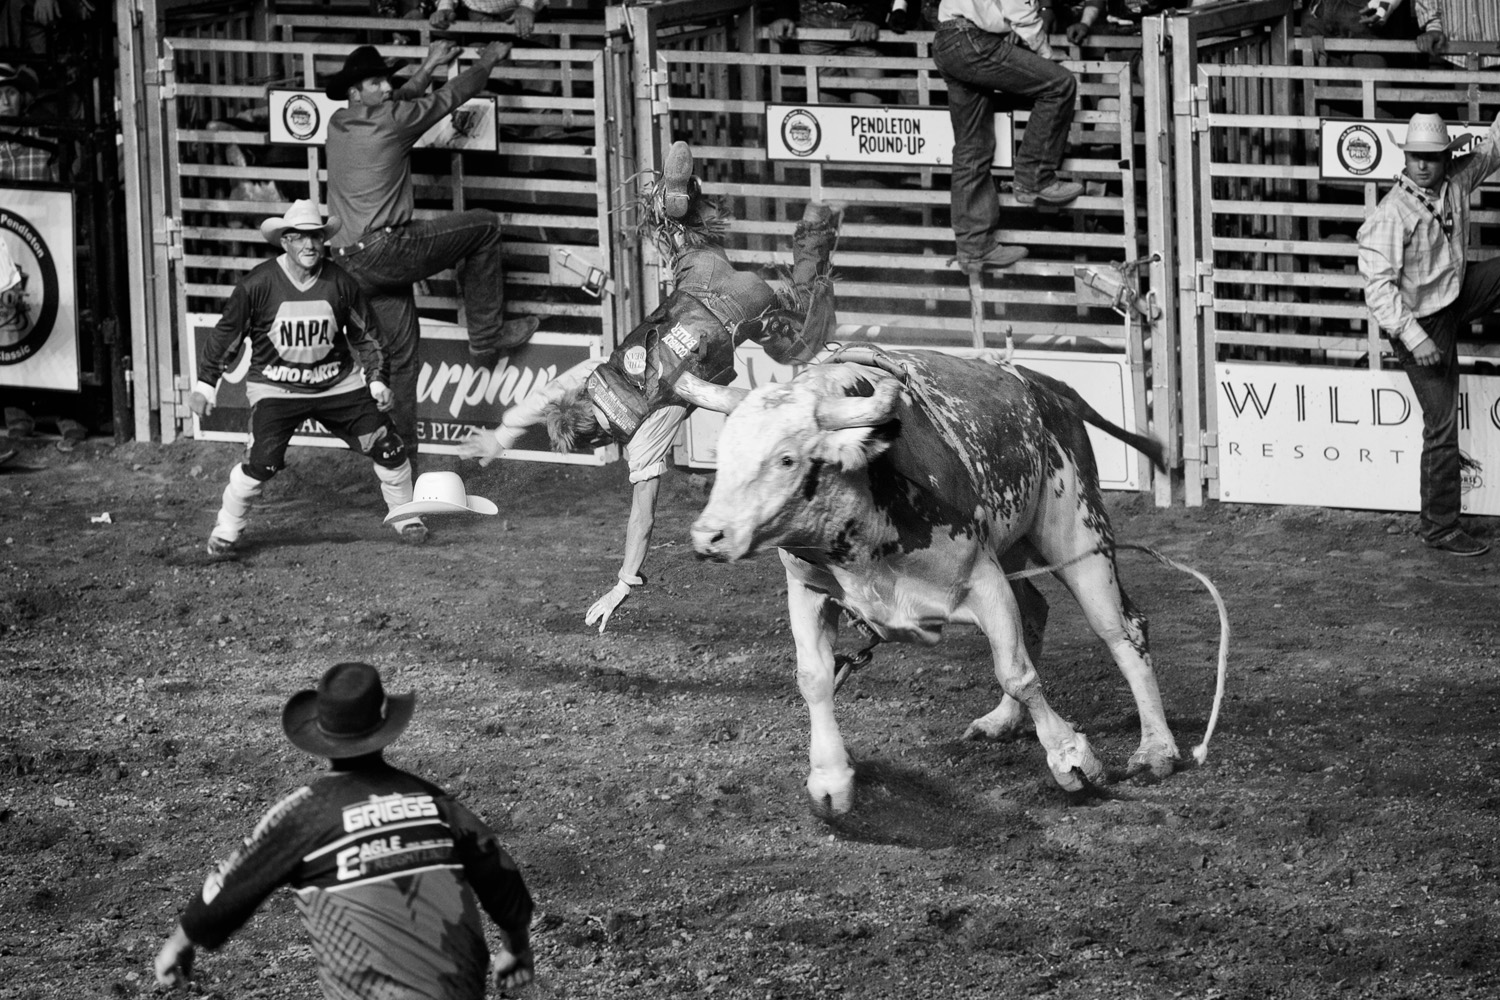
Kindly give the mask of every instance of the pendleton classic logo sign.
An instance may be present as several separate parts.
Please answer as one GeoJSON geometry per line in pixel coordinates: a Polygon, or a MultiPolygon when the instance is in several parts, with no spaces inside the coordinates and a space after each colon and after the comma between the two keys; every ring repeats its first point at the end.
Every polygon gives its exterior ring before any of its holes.
{"type": "Polygon", "coordinates": [[[0,365],[15,365],[34,357],[47,343],[56,322],[59,300],[59,284],[55,257],[41,233],[25,218],[0,207],[0,238],[5,240],[9,253],[17,268],[18,279],[12,287],[0,294],[0,365]]]}
{"type": "Polygon", "coordinates": [[[0,188],[0,243],[11,266],[0,263],[0,325],[0,384],[77,392],[80,387],[76,310],[73,192],[57,190],[0,188]]]}

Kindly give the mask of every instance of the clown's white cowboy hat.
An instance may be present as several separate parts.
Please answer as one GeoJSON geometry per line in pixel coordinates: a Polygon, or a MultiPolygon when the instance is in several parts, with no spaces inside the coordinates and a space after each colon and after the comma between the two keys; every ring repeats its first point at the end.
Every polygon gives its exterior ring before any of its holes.
{"type": "Polygon", "coordinates": [[[291,203],[284,216],[265,219],[259,226],[264,238],[273,245],[280,245],[281,236],[289,229],[301,232],[321,231],[325,238],[331,238],[342,228],[342,221],[334,216],[324,220],[316,204],[309,199],[300,199],[291,203]]]}
{"type": "Polygon", "coordinates": [[[465,487],[460,476],[453,472],[428,472],[420,474],[415,483],[413,500],[390,510],[385,519],[387,523],[397,519],[419,514],[465,511],[494,516],[498,511],[497,505],[485,498],[467,495],[465,487]]]}
{"type": "Polygon", "coordinates": [[[1404,152],[1427,153],[1443,153],[1451,150],[1465,139],[1464,134],[1451,138],[1447,125],[1441,116],[1436,114],[1417,114],[1412,116],[1407,127],[1405,142],[1398,140],[1395,133],[1388,128],[1387,131],[1393,143],[1404,152]]]}
{"type": "Polygon", "coordinates": [[[292,696],[283,709],[283,730],[290,742],[306,752],[331,759],[341,759],[362,756],[385,747],[404,731],[414,714],[415,694],[387,695],[375,667],[359,662],[343,662],[335,665],[325,672],[316,689],[303,690],[292,696]]]}

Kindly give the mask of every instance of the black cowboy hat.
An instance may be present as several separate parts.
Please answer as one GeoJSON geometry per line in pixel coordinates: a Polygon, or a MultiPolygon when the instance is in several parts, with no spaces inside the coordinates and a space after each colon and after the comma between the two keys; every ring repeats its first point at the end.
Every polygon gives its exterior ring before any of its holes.
{"type": "Polygon", "coordinates": [[[374,46],[364,45],[353,50],[346,59],[343,68],[329,79],[325,88],[326,97],[339,101],[348,100],[348,89],[371,77],[391,78],[396,70],[405,64],[402,60],[386,61],[374,46]]]}
{"type": "Polygon", "coordinates": [[[283,729],[291,743],[309,753],[332,759],[358,757],[379,750],[396,739],[409,723],[414,712],[415,694],[386,695],[379,674],[372,665],[356,662],[343,662],[326,670],[316,690],[301,690],[291,697],[283,710],[283,729]]]}

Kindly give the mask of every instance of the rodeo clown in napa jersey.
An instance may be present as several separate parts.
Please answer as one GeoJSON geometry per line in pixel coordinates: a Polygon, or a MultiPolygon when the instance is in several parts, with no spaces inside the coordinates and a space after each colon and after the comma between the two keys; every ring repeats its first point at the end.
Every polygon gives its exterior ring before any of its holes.
{"type": "Polygon", "coordinates": [[[581,445],[614,441],[623,444],[633,487],[623,558],[615,585],[589,607],[584,621],[603,632],[613,611],[646,579],[641,575],[654,525],[654,510],[671,443],[691,409],[711,397],[710,389],[734,381],[734,349],[740,342],[755,341],[779,364],[807,363],[824,347],[835,325],[830,256],[837,239],[839,215],[825,204],[809,203],[793,235],[793,266],[778,290],[752,271],[735,269],[722,246],[728,220],[719,207],[702,194],[687,142],[672,145],[661,174],[652,178],[643,194],[641,230],[673,265],[674,291],[607,359],[591,359],[569,369],[507,410],[497,428],[477,432],[460,446],[460,455],[488,464],[519,440],[529,427],[545,422],[554,449],[565,453],[581,445]]]}

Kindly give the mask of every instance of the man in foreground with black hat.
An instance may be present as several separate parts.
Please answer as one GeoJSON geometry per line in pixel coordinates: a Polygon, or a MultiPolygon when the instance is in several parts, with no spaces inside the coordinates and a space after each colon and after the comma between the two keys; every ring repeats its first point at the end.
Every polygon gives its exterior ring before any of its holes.
{"type": "Polygon", "coordinates": [[[415,694],[386,695],[378,671],[368,664],[345,662],[326,670],[316,690],[300,690],[283,707],[285,736],[302,751],[330,759],[332,772],[296,790],[268,810],[239,850],[212,875],[188,905],[154,962],[158,984],[175,987],[189,976],[196,947],[216,949],[249,920],[276,888],[290,885],[318,962],[320,986],[327,1000],[483,1000],[490,957],[475,900],[502,931],[502,947],[494,962],[496,987],[510,990],[530,984],[535,974],[528,929],[534,905],[517,866],[485,823],[439,787],[387,764],[381,751],[405,729],[413,715],[415,694]]]}
{"type": "Polygon", "coordinates": [[[1454,151],[1467,137],[1450,137],[1446,122],[1437,114],[1415,114],[1410,120],[1403,143],[1387,132],[1406,157],[1403,172],[1358,232],[1358,267],[1365,281],[1366,304],[1407,375],[1423,414],[1423,444],[1420,462],[1420,535],[1427,546],[1462,558],[1486,554],[1490,545],[1469,535],[1460,525],[1463,457],[1459,448],[1459,375],[1458,342],[1474,320],[1500,310],[1500,258],[1467,263],[1471,193],[1500,166],[1500,115],[1464,160],[1454,163],[1454,151]]]}
{"type": "Polygon", "coordinates": [[[528,341],[540,323],[536,316],[505,320],[501,222],[497,212],[479,208],[423,220],[415,219],[410,155],[417,142],[435,124],[482,91],[494,67],[508,56],[510,45],[496,41],[486,45],[473,65],[430,94],[426,92],[435,69],[453,62],[460,50],[453,41],[437,40],[411,79],[393,89],[392,69],[373,46],[357,47],[325,87],[328,98],[349,103],[330,117],[325,148],[329,213],[343,219],[346,229],[330,241],[335,260],[357,280],[369,298],[391,367],[395,427],[416,458],[418,441],[416,419],[419,323],[413,285],[452,268],[462,292],[472,357],[486,368],[528,341]]]}

